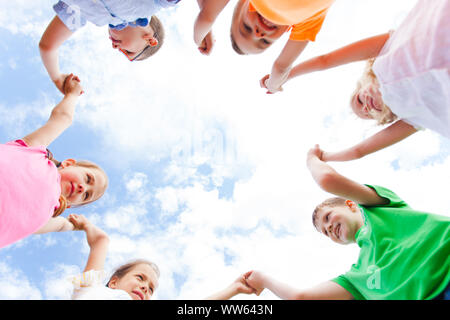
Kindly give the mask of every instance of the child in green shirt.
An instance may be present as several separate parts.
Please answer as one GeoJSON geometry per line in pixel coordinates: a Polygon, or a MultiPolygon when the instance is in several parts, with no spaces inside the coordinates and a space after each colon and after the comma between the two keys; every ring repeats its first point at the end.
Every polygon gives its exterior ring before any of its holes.
{"type": "Polygon", "coordinates": [[[358,260],[347,273],[310,289],[298,290],[277,281],[257,271],[251,272],[245,281],[259,293],[266,287],[283,299],[366,299],[383,300],[387,299],[406,300],[421,300],[439,298],[449,298],[450,268],[450,218],[414,210],[394,193],[383,187],[360,184],[341,175],[322,160],[322,151],[317,145],[308,152],[307,165],[313,177],[322,189],[338,196],[326,200],[317,206],[313,214],[313,223],[317,230],[336,242],[342,244],[356,243],[361,249],[358,260]]]}

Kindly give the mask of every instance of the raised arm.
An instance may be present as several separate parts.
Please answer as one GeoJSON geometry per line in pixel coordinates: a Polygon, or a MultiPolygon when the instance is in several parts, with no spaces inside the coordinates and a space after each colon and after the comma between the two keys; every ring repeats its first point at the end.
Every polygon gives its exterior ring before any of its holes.
{"type": "Polygon", "coordinates": [[[248,272],[240,276],[228,286],[222,290],[206,298],[205,300],[227,300],[235,296],[235,295],[243,293],[244,294],[250,294],[255,293],[255,290],[247,284],[246,279],[249,275],[250,273],[248,272]]]}
{"type": "Polygon", "coordinates": [[[91,270],[103,270],[108,248],[109,242],[109,238],[105,232],[88,221],[88,219],[82,215],[71,214],[69,217],[69,221],[74,225],[76,230],[81,230],[85,231],[88,244],[90,248],[90,251],[87,263],[83,272],[91,270]]]}
{"type": "Polygon", "coordinates": [[[216,19],[220,13],[228,3],[230,0],[197,0],[200,10],[194,24],[194,41],[198,47],[201,52],[205,54],[209,54],[212,48],[213,44],[213,38],[211,30],[214,23],[216,19]]]}
{"type": "Polygon", "coordinates": [[[292,65],[298,57],[303,51],[308,43],[308,41],[300,41],[288,40],[288,41],[280,54],[274,63],[271,70],[271,74],[266,76],[261,79],[260,83],[261,87],[267,88],[268,93],[274,93],[282,90],[282,86],[287,80],[291,70],[292,65]]]}
{"type": "Polygon", "coordinates": [[[366,60],[372,58],[377,57],[389,37],[389,33],[385,33],[379,35],[364,39],[353,43],[336,50],[329,53],[312,58],[301,63],[292,68],[287,79],[288,80],[301,75],[317,71],[320,71],[332,68],[345,64],[353,62],[366,60]]]}
{"type": "Polygon", "coordinates": [[[58,16],[55,16],[46,29],[39,43],[39,48],[42,61],[51,79],[60,92],[64,94],[64,81],[68,74],[61,74],[59,67],[59,47],[73,34],[59,18],[58,16]]]}
{"type": "Polygon", "coordinates": [[[246,280],[249,286],[254,287],[258,296],[264,289],[268,289],[281,299],[288,300],[350,300],[354,298],[348,291],[339,285],[331,281],[328,281],[311,288],[301,290],[279,281],[259,271],[251,271],[247,279],[246,280]]]}
{"type": "Polygon", "coordinates": [[[390,146],[408,137],[418,131],[414,127],[399,119],[398,121],[370,137],[364,140],[356,145],[344,150],[336,152],[323,152],[322,157],[322,161],[346,161],[358,159],[375,152],[390,146]]]}
{"type": "Polygon", "coordinates": [[[354,181],[338,173],[328,164],[322,160],[323,152],[317,145],[309,151],[307,157],[307,166],[316,182],[324,191],[353,201],[359,204],[368,206],[386,204],[388,200],[379,196],[372,188],[354,181]]]}
{"type": "Polygon", "coordinates": [[[64,217],[54,217],[56,218],[51,218],[46,224],[33,234],[42,234],[52,232],[57,232],[70,231],[74,230],[74,225],[64,217]]]}
{"type": "Polygon", "coordinates": [[[80,81],[76,76],[69,75],[66,82],[65,87],[66,94],[60,103],[53,108],[49,120],[40,128],[23,138],[24,141],[30,146],[44,146],[46,147],[53,141],[65,130],[72,124],[75,107],[79,96],[83,93],[83,89],[81,88],[80,81]]]}

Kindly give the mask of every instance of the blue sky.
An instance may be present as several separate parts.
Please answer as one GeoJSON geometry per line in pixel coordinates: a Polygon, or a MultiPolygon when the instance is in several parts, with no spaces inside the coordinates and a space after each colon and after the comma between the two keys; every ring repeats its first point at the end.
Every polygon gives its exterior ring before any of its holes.
{"type": "MultiPolygon", "coordinates": [[[[206,57],[199,54],[192,41],[192,25],[198,10],[195,1],[182,0],[178,7],[158,14],[166,26],[167,42],[161,52],[147,61],[132,64],[111,48],[105,29],[89,25],[78,32],[61,49],[61,67],[64,72],[73,72],[81,78],[86,94],[80,99],[73,125],[49,147],[57,159],[72,157],[96,161],[108,173],[110,184],[104,197],[91,205],[69,211],[84,214],[111,235],[111,244],[106,266],[107,271],[133,258],[141,257],[155,261],[163,272],[155,299],[200,299],[224,287],[240,274],[251,269],[259,269],[299,287],[313,285],[345,272],[357,258],[356,246],[339,246],[316,234],[310,222],[311,209],[327,195],[316,187],[304,164],[307,150],[317,142],[326,150],[344,148],[379,130],[374,125],[355,119],[348,107],[348,99],[363,68],[363,63],[357,63],[296,79],[287,84],[282,93],[268,97],[259,87],[259,79],[267,73],[286,39],[281,40],[263,55],[244,57],[234,54],[230,45],[228,31],[233,3],[222,13],[215,28],[216,46],[211,56],[206,57]]],[[[40,60],[38,49],[39,38],[54,14],[51,0],[28,1],[0,2],[0,84],[0,139],[2,143],[22,137],[44,123],[53,107],[62,97],[50,81],[40,60]]],[[[391,188],[414,207],[449,216],[450,202],[444,182],[449,180],[450,142],[431,132],[425,130],[392,147],[358,161],[332,164],[341,172],[361,182],[379,184],[391,188]]],[[[65,279],[84,268],[88,251],[83,232],[70,232],[30,237],[0,251],[0,299],[66,299],[70,297],[70,283],[65,279]]],[[[316,43],[309,45],[299,60],[333,50],[345,44],[395,28],[415,1],[338,0],[330,12],[316,43]]],[[[275,298],[268,291],[258,298],[275,298]]]]}

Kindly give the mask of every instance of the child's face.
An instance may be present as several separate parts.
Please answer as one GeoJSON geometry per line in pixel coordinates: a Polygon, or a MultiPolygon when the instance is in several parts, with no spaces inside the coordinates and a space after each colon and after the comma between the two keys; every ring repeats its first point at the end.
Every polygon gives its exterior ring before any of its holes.
{"type": "Polygon", "coordinates": [[[121,30],[118,30],[109,28],[109,37],[112,42],[112,47],[115,49],[121,49],[126,52],[128,57],[131,59],[138,55],[149,45],[149,41],[153,38],[154,32],[152,28],[148,25],[147,27],[131,27],[129,26],[121,30]]]}
{"type": "Polygon", "coordinates": [[[347,244],[355,242],[355,237],[356,233],[363,224],[363,219],[359,209],[355,203],[347,199],[347,205],[333,207],[325,206],[317,213],[315,225],[318,231],[325,235],[335,242],[342,244],[347,244]]]}
{"type": "Polygon", "coordinates": [[[69,205],[80,205],[97,200],[102,196],[106,188],[106,178],[103,173],[99,169],[77,166],[75,160],[69,159],[62,162],[59,172],[61,177],[61,193],[67,200],[69,205]]]}
{"type": "Polygon", "coordinates": [[[351,103],[352,110],[354,111],[357,116],[363,119],[378,119],[383,112],[383,107],[384,105],[378,83],[376,82],[370,81],[363,84],[364,85],[359,85],[352,98],[351,103]]]}
{"type": "Polygon", "coordinates": [[[289,27],[275,24],[267,20],[255,11],[249,11],[249,0],[240,0],[237,5],[232,20],[231,33],[234,40],[241,51],[246,54],[257,54],[262,52],[269,47],[286,32],[289,27]]]}
{"type": "Polygon", "coordinates": [[[154,269],[148,264],[143,263],[135,266],[122,277],[120,279],[116,277],[112,278],[109,283],[109,287],[113,289],[118,289],[126,291],[132,298],[134,300],[150,300],[158,284],[158,277],[154,269]]]}

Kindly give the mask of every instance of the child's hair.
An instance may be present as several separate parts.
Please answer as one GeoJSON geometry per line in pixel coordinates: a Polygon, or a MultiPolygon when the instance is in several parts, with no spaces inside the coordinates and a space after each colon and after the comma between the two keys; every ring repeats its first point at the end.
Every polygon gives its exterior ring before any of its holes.
{"type": "MultiPolygon", "coordinates": [[[[372,82],[378,83],[378,80],[372,68],[376,58],[372,58],[367,60],[367,62],[363,74],[357,83],[357,86],[351,97],[351,101],[355,99],[355,95],[358,94],[359,89],[363,86],[368,82],[372,82]]],[[[382,111],[375,114],[371,113],[376,121],[378,125],[383,125],[391,123],[398,118],[384,102],[381,107],[382,111]]]]}
{"type": "Polygon", "coordinates": [[[333,197],[325,200],[318,205],[316,207],[313,212],[312,217],[312,221],[314,226],[317,229],[316,221],[318,212],[325,207],[330,207],[332,208],[346,205],[346,199],[345,199],[341,197],[333,197]]]}
{"type": "Polygon", "coordinates": [[[150,25],[154,32],[154,36],[157,40],[158,42],[156,46],[148,46],[136,60],[137,61],[145,60],[146,59],[155,54],[161,47],[163,45],[165,36],[165,32],[162,24],[160,20],[154,14],[151,18],[149,25],[150,25]]]}
{"type": "MultiPolygon", "coordinates": [[[[230,30],[230,34],[231,44],[233,49],[237,54],[242,55],[246,55],[239,47],[236,42],[233,35],[232,30],[230,30]]],[[[241,3],[239,0],[235,6],[232,17],[231,27],[231,29],[233,25],[233,21],[234,21],[239,9],[242,4],[241,3]]]]}
{"type": "MultiPolygon", "coordinates": [[[[107,175],[101,167],[94,163],[90,161],[84,160],[78,160],[75,165],[78,166],[86,168],[90,168],[99,170],[104,176],[105,178],[105,190],[106,190],[108,183],[108,177],[107,175]]],[[[67,207],[68,206],[67,199],[61,194],[59,198],[59,206],[55,209],[52,217],[56,217],[63,213],[67,207]]],[[[53,154],[47,148],[47,158],[54,163],[57,168],[61,167],[61,162],[57,161],[59,160],[54,159],[53,154]]],[[[82,205],[85,205],[94,201],[98,199],[92,199],[82,204],[73,206],[74,207],[78,207],[82,205]]]]}
{"type": "Polygon", "coordinates": [[[123,265],[117,268],[111,276],[106,285],[107,286],[109,286],[109,284],[113,277],[117,277],[119,279],[126,275],[132,268],[140,264],[146,264],[150,266],[155,272],[158,278],[160,277],[160,272],[158,266],[154,263],[150,261],[143,259],[137,259],[123,265]]]}

